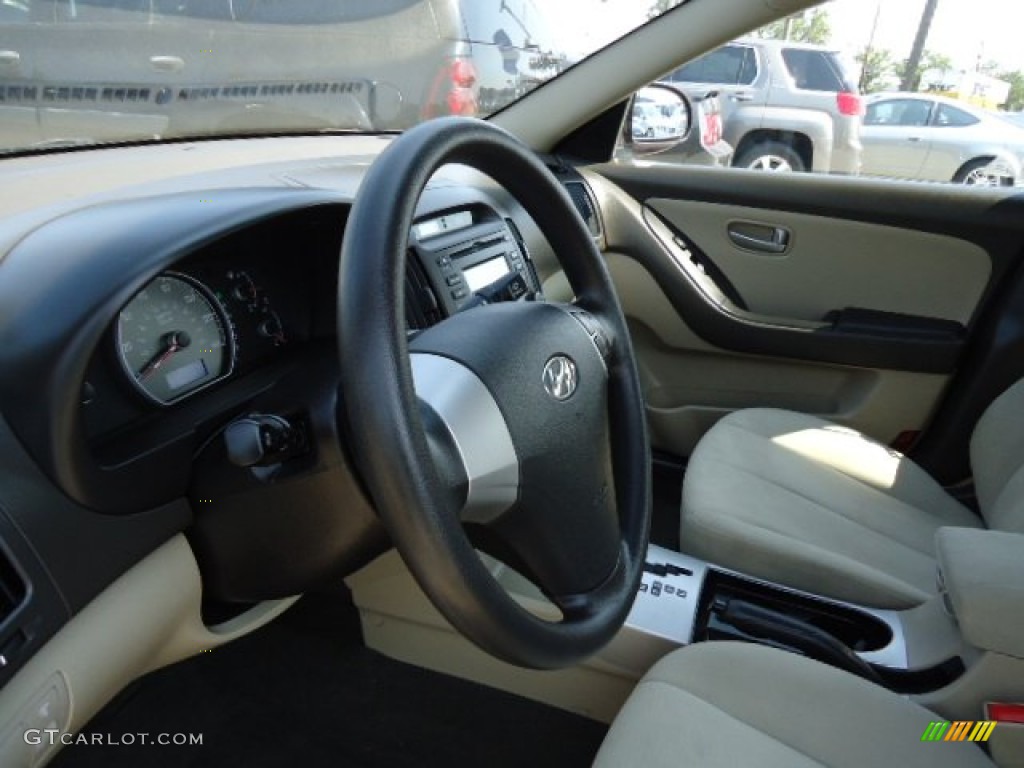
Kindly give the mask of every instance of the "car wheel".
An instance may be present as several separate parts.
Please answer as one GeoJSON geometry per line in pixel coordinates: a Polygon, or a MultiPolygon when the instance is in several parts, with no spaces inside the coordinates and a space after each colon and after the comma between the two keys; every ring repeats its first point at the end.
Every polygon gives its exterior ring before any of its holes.
{"type": "Polygon", "coordinates": [[[1013,184],[1013,179],[1003,174],[993,170],[993,160],[977,159],[964,165],[953,178],[953,182],[976,186],[1000,186],[1013,184]]]}
{"type": "Polygon", "coordinates": [[[801,172],[807,170],[804,162],[800,156],[792,147],[782,143],[773,141],[765,141],[757,143],[740,153],[734,161],[734,166],[756,170],[776,172],[801,172]]]}

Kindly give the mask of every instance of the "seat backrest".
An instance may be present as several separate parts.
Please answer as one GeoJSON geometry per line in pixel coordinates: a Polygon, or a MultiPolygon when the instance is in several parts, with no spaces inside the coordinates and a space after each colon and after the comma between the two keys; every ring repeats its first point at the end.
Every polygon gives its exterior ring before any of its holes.
{"type": "Polygon", "coordinates": [[[988,525],[992,529],[1024,533],[1024,379],[1014,384],[990,404],[975,427],[970,446],[971,460],[977,494],[981,511],[988,525]]]}

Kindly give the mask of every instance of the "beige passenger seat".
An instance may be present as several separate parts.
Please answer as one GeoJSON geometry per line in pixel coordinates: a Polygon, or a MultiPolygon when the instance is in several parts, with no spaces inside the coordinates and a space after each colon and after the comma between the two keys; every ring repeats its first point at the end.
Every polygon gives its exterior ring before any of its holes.
{"type": "Polygon", "coordinates": [[[775,409],[747,409],[725,416],[699,442],[688,465],[682,493],[680,550],[711,562],[776,583],[868,606],[899,609],[915,606],[937,593],[935,535],[944,526],[1024,532],[1024,384],[1022,380],[1008,389],[987,408],[971,436],[971,459],[981,518],[955,499],[911,459],[856,431],[810,415],[775,409]]]}

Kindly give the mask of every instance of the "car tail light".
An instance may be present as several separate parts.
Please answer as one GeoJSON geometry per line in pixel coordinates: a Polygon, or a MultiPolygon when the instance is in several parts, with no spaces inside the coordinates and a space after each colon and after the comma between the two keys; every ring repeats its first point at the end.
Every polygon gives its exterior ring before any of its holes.
{"type": "Polygon", "coordinates": [[[466,59],[456,59],[451,66],[451,80],[457,88],[469,88],[473,86],[477,79],[477,74],[474,66],[472,62],[466,59]]]}
{"type": "Polygon", "coordinates": [[[852,116],[860,116],[864,114],[864,106],[862,98],[859,94],[851,92],[839,92],[837,95],[837,104],[839,112],[843,115],[852,116]]]}
{"type": "Polygon", "coordinates": [[[438,111],[438,107],[442,105],[447,114],[466,116],[475,116],[479,110],[476,93],[477,72],[471,60],[458,58],[447,62],[437,74],[431,86],[423,112],[425,118],[435,117],[438,111]]]}
{"type": "Polygon", "coordinates": [[[472,90],[468,88],[461,88],[455,87],[448,93],[446,101],[450,115],[473,116],[477,114],[477,100],[472,90]]]}

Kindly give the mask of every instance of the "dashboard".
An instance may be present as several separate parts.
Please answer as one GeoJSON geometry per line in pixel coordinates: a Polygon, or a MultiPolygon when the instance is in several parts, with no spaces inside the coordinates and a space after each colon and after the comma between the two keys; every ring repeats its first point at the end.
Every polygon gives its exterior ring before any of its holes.
{"type": "MultiPolygon", "coordinates": [[[[121,309],[93,357],[82,390],[82,410],[87,437],[93,448],[115,460],[129,459],[131,448],[118,451],[118,441],[132,425],[154,414],[173,419],[173,407],[216,386],[244,378],[256,370],[283,364],[312,339],[332,337],[335,323],[334,292],[345,210],[340,207],[326,211],[302,211],[241,230],[187,256],[145,284],[121,309]]],[[[411,331],[421,330],[480,302],[540,298],[540,283],[517,224],[482,202],[423,216],[410,231],[406,287],[406,323],[411,331]]]]}
{"type": "MultiPolygon", "coordinates": [[[[345,224],[365,157],[326,163],[320,159],[246,165],[244,171],[209,173],[209,190],[197,193],[205,177],[147,185],[145,194],[96,195],[77,207],[33,204],[27,218],[8,214],[0,231],[5,279],[0,282],[0,369],[18,373],[0,377],[5,413],[0,423],[0,449],[10,458],[0,479],[0,587],[11,597],[0,609],[0,685],[63,624],[129,567],[174,534],[185,531],[202,573],[206,621],[222,620],[259,601],[285,597],[360,567],[390,545],[360,484],[342,417],[336,334],[338,263],[345,224]]],[[[424,193],[407,244],[404,311],[409,335],[482,302],[541,300],[541,279],[555,264],[550,248],[518,204],[486,177],[458,167],[440,172],[424,193]]],[[[596,206],[575,170],[560,165],[571,198],[596,232],[596,206]]]]}

